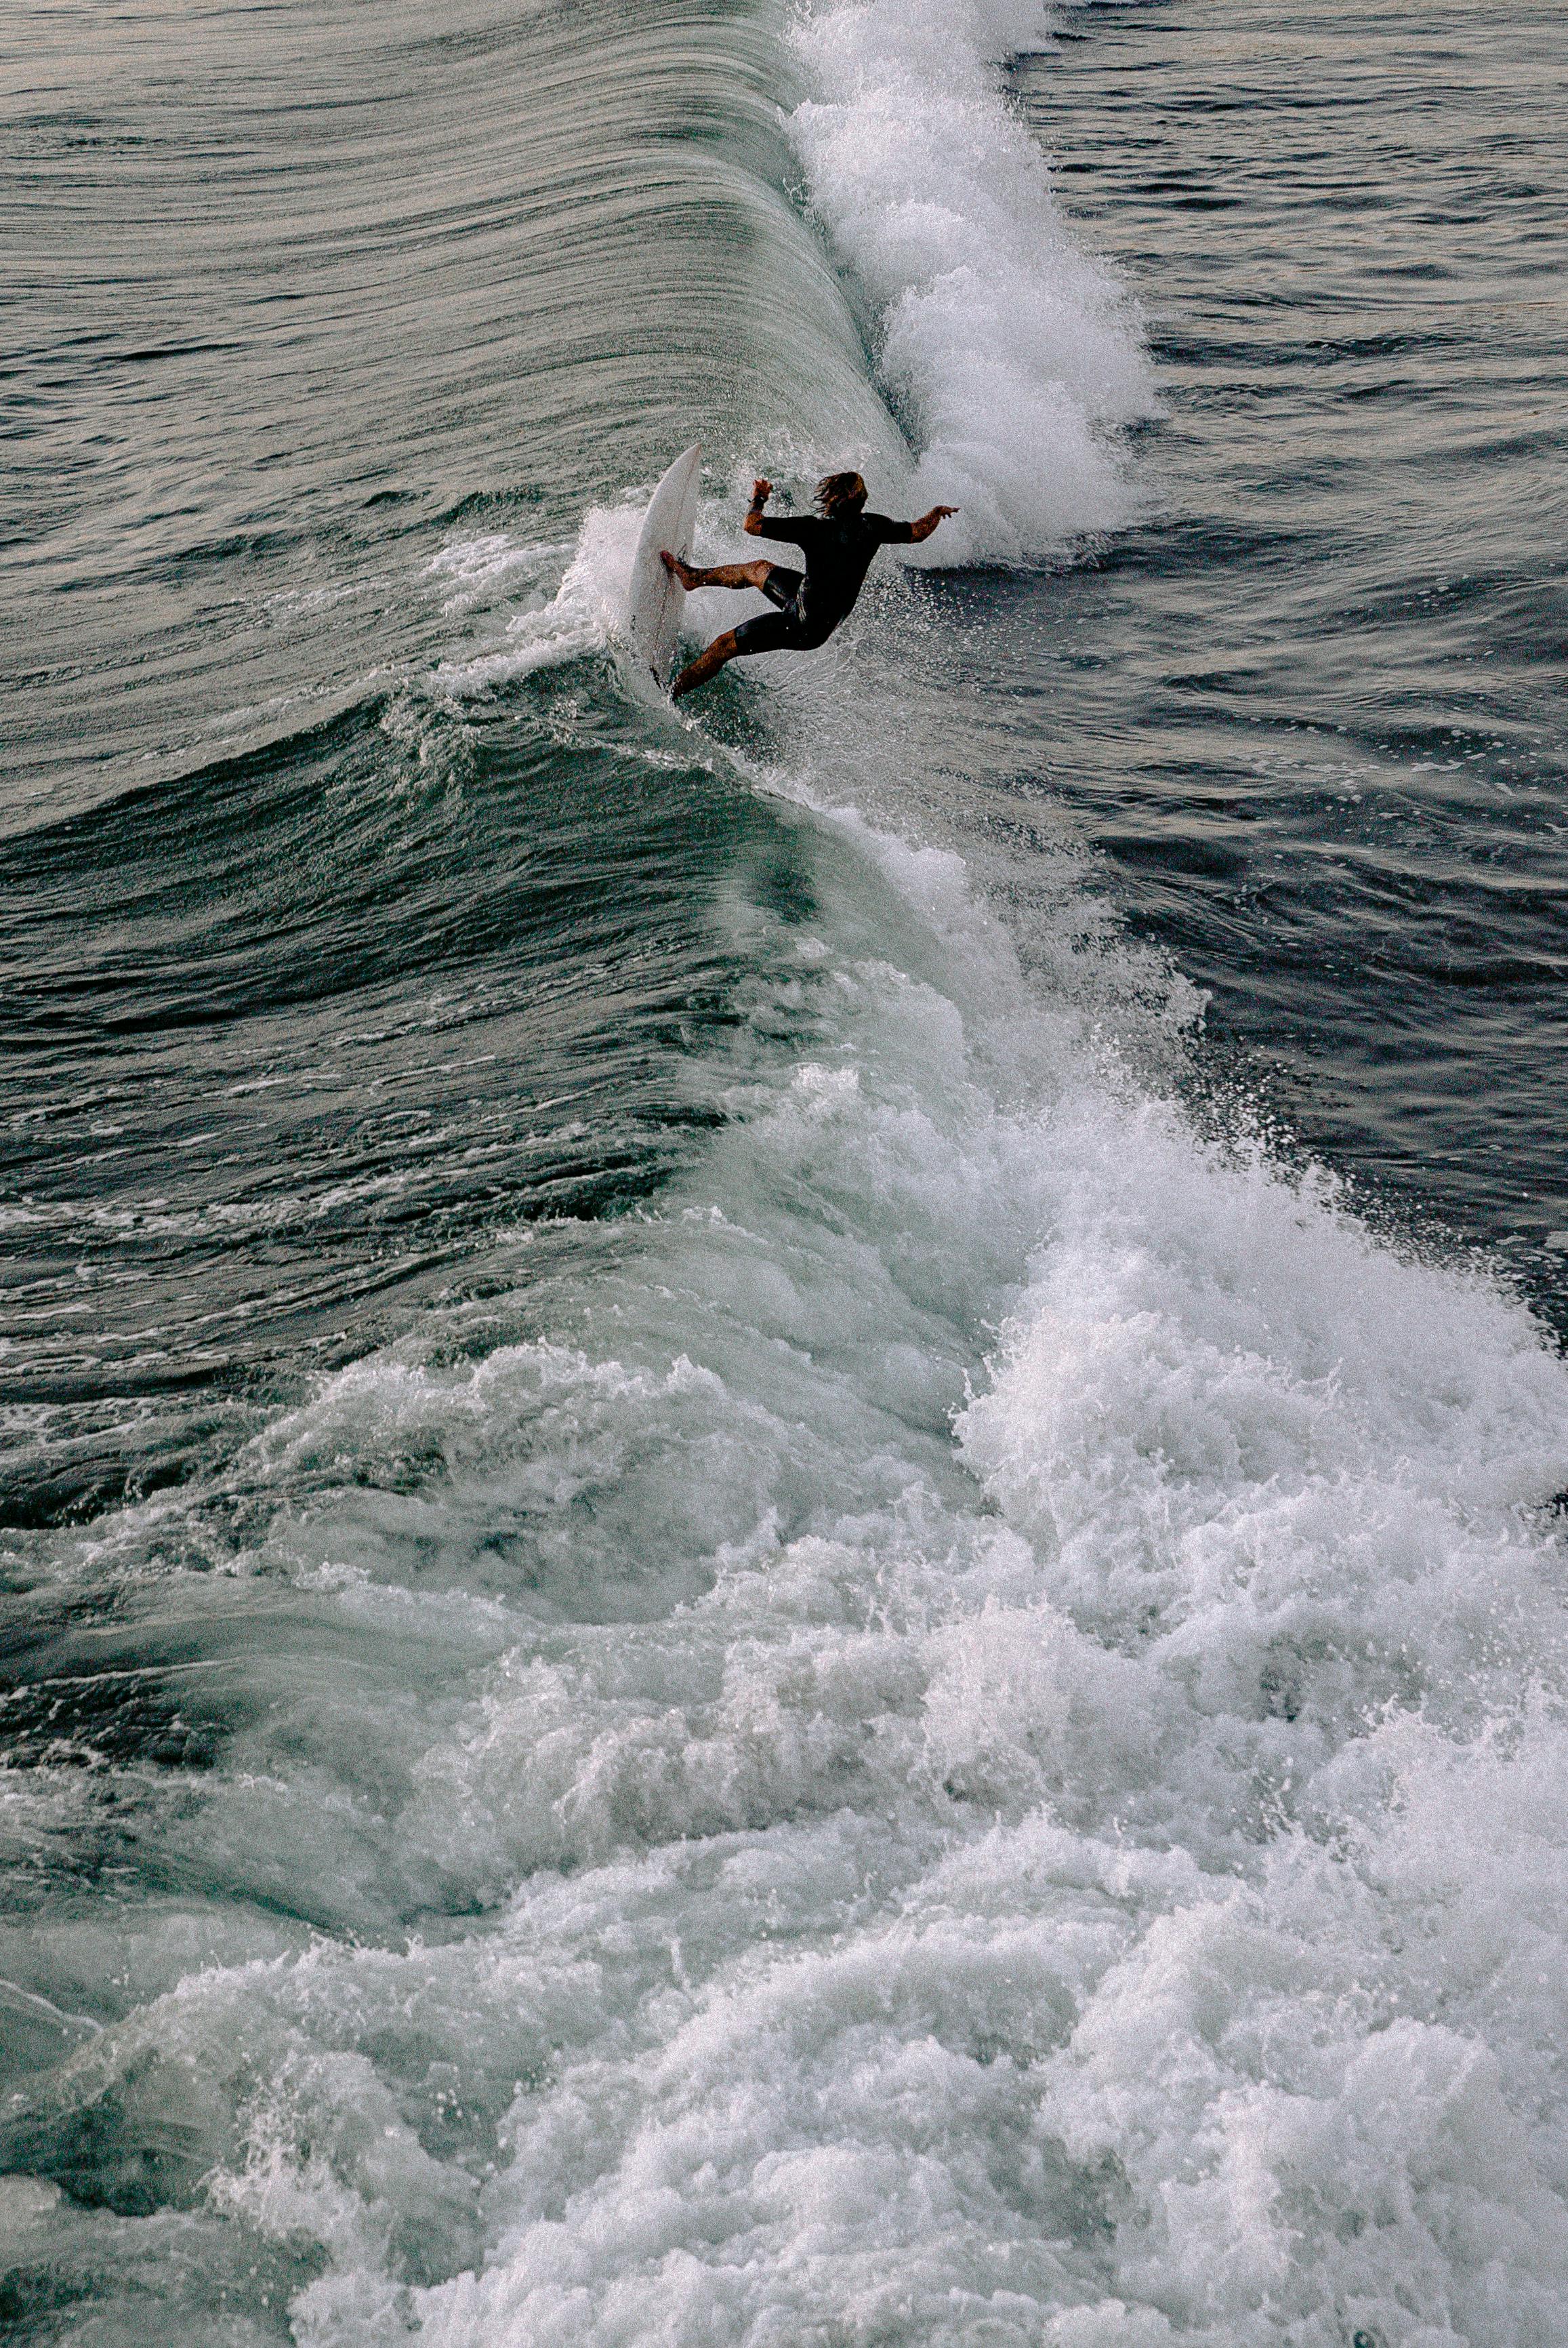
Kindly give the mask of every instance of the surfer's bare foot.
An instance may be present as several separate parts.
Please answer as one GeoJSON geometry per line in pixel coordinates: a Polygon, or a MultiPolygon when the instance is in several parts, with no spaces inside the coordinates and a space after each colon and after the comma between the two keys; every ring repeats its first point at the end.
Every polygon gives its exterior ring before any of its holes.
{"type": "Polygon", "coordinates": [[[682,587],[689,592],[700,583],[702,574],[668,551],[661,550],[661,559],[666,570],[678,579],[682,587]]]}

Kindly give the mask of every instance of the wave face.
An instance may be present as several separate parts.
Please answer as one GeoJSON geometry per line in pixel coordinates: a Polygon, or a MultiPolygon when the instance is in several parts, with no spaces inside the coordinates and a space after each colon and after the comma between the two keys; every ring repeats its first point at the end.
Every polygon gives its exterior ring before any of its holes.
{"type": "MultiPolygon", "coordinates": [[[[89,451],[37,523],[28,559],[46,618],[0,865],[13,1119],[5,1162],[0,1720],[0,2306],[8,2340],[111,2348],[1553,2348],[1568,2328],[1563,1547],[1568,1365],[1491,1262],[1377,1233],[1333,1168],[1283,1147],[1204,1032],[1204,996],[1115,901],[1052,772],[1086,710],[1133,779],[1149,729],[1115,731],[1101,622],[1144,562],[1149,624],[1201,592],[1180,550],[1162,571],[1129,432],[1155,405],[1135,306],[1067,232],[1022,108],[1044,106],[1040,18],[1021,5],[462,7],[436,33],[370,6],[153,25],[84,68],[46,21],[19,127],[29,142],[26,414],[89,451]],[[730,674],[687,724],[628,695],[613,627],[643,499],[668,451],[699,437],[711,458],[703,544],[733,547],[737,484],[856,458],[888,502],[950,496],[965,511],[930,569],[882,575],[822,654],[730,674]],[[83,355],[56,305],[98,268],[126,337],[83,355]],[[180,337],[192,283],[224,364],[180,337]]],[[[1151,12],[1104,11],[1077,45],[1168,39],[1151,12]]],[[[699,633],[748,605],[712,590],[691,607],[699,633]]]]}

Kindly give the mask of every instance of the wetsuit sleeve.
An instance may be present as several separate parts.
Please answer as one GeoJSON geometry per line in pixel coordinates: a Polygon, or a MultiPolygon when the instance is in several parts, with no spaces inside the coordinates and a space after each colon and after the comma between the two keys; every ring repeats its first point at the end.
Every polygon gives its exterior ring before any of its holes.
{"type": "Polygon", "coordinates": [[[902,544],[914,543],[913,527],[910,522],[893,520],[884,515],[868,512],[865,518],[867,526],[875,532],[878,544],[902,544]]]}
{"type": "Polygon", "coordinates": [[[770,517],[764,515],[753,534],[772,540],[795,543],[804,549],[809,545],[812,537],[822,526],[813,516],[788,516],[770,517]]]}

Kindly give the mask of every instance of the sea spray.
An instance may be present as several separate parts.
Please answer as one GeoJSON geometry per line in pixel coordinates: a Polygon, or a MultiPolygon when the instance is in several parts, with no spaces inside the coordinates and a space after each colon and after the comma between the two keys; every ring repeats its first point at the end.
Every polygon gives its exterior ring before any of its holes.
{"type": "Polygon", "coordinates": [[[1114,449],[1112,429],[1155,412],[1153,383],[1126,292],[1079,251],[1053,200],[1040,150],[999,95],[996,61],[1049,36],[1047,12],[1037,5],[937,0],[820,0],[794,19],[794,44],[813,96],[788,118],[813,211],[864,288],[876,316],[876,358],[917,453],[911,498],[960,506],[927,558],[943,565],[1041,554],[1078,533],[1114,529],[1135,511],[1136,498],[1114,449]]]}

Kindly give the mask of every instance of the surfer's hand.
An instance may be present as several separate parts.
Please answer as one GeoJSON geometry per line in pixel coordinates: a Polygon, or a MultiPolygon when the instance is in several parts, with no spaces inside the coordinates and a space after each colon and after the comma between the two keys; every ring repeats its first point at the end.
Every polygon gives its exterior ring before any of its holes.
{"type": "Polygon", "coordinates": [[[959,510],[955,507],[938,504],[908,526],[911,542],[919,543],[931,535],[942,520],[959,510]]]}
{"type": "Polygon", "coordinates": [[[752,503],[754,508],[759,508],[765,504],[772,493],[773,484],[764,479],[758,479],[753,481],[752,503]]]}

